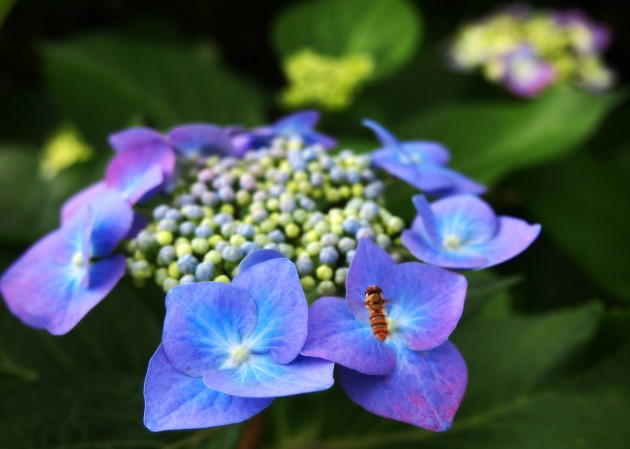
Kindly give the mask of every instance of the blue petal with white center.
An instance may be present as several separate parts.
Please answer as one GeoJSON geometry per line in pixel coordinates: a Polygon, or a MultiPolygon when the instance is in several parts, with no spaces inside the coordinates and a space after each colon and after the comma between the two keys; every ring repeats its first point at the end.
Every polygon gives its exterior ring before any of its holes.
{"type": "Polygon", "coordinates": [[[333,363],[323,359],[299,356],[289,364],[278,364],[265,355],[250,354],[248,359],[233,369],[223,369],[207,372],[204,376],[204,383],[217,391],[242,397],[255,398],[278,397],[325,390],[333,386],[333,363]]]}
{"type": "Polygon", "coordinates": [[[163,339],[164,348],[169,359],[176,369],[190,376],[200,377],[207,371],[217,369],[229,363],[234,353],[239,351],[244,339],[250,335],[257,324],[256,305],[247,293],[230,285],[214,282],[204,282],[177,286],[169,292],[166,299],[167,311],[164,324],[163,339]]]}
{"type": "Polygon", "coordinates": [[[257,352],[268,352],[270,357],[277,363],[283,364],[294,360],[300,352],[306,338],[308,317],[308,307],[295,265],[286,258],[276,258],[252,266],[237,275],[232,281],[232,285],[248,293],[254,301],[257,309],[258,323],[248,340],[248,344],[257,352]]]}
{"type": "Polygon", "coordinates": [[[501,263],[517,255],[528,247],[536,238],[540,231],[540,225],[530,225],[522,220],[511,217],[497,217],[488,204],[473,195],[457,195],[434,202],[430,205],[421,198],[414,198],[414,203],[419,211],[411,229],[403,232],[402,241],[412,254],[422,261],[442,267],[461,269],[482,269],[501,263]]]}
{"type": "Polygon", "coordinates": [[[161,344],[149,363],[144,389],[145,404],[144,423],[149,430],[154,431],[201,428],[226,425],[243,421],[255,415],[270,405],[274,398],[246,398],[233,396],[217,392],[205,385],[201,377],[191,377],[176,370],[167,357],[161,344]]]}
{"type": "MultiPolygon", "coordinates": [[[[58,335],[67,333],[97,304],[113,289],[125,272],[126,263],[124,256],[100,253],[99,256],[110,256],[99,260],[91,260],[91,253],[94,241],[94,230],[98,229],[101,236],[115,236],[126,230],[107,226],[111,217],[104,211],[94,214],[90,213],[92,208],[89,204],[63,223],[61,228],[49,234],[38,241],[4,273],[0,282],[0,289],[10,310],[26,324],[36,328],[47,329],[50,333],[58,335]]],[[[97,242],[96,248],[102,251],[107,247],[97,242]]]]}
{"type": "Polygon", "coordinates": [[[416,141],[408,142],[401,142],[380,124],[370,120],[364,120],[363,124],[373,130],[384,147],[372,153],[372,164],[386,171],[392,175],[405,181],[409,184],[434,196],[445,196],[460,193],[468,193],[479,194],[485,192],[485,187],[459,173],[443,166],[449,162],[449,152],[442,146],[436,143],[416,141]]]}

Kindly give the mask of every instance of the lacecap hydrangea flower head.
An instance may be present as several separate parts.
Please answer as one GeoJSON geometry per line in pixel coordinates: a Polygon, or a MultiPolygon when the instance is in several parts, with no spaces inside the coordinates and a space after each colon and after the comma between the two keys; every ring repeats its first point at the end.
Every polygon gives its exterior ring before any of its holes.
{"type": "Polygon", "coordinates": [[[2,275],[0,290],[10,311],[25,324],[57,335],[68,332],[107,295],[126,271],[139,286],[153,280],[167,292],[163,340],[150,362],[145,384],[145,424],[151,431],[207,427],[244,421],[269,406],[274,398],[323,390],[333,385],[333,365],[338,363],[337,380],[353,402],[378,415],[436,431],[449,429],[466,389],[467,373],[465,362],[449,338],[462,313],[467,284],[464,276],[446,269],[480,269],[501,263],[523,251],[538,235],[539,227],[511,217],[496,216],[490,206],[475,196],[486,191],[482,185],[448,167],[449,151],[435,141],[401,141],[376,121],[365,121],[380,142],[372,153],[358,154],[350,150],[334,151],[336,140],[314,129],[319,115],[314,111],[303,111],[254,129],[210,124],[186,124],[162,133],[146,127],[134,128],[113,134],[109,140],[115,152],[102,180],[71,197],[62,207],[60,227],[37,242],[2,275]],[[419,214],[410,227],[386,206],[385,185],[404,181],[420,191],[413,201],[419,214]],[[421,193],[439,198],[431,204],[421,193]]]}
{"type": "Polygon", "coordinates": [[[534,97],[552,85],[567,84],[598,92],[611,88],[614,83],[614,73],[605,64],[602,55],[611,42],[611,32],[606,26],[592,20],[578,9],[560,10],[536,10],[524,5],[512,5],[493,14],[462,26],[451,40],[448,50],[448,58],[454,68],[461,71],[480,70],[488,81],[502,85],[514,95],[522,97],[534,97]]]}

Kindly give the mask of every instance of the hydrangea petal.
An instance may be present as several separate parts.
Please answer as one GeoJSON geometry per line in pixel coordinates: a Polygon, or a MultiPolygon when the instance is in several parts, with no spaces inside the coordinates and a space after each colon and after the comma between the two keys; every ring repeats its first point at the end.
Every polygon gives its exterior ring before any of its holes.
{"type": "Polygon", "coordinates": [[[320,118],[319,112],[312,110],[306,110],[297,112],[277,121],[272,127],[275,134],[290,135],[288,134],[299,135],[308,144],[320,144],[326,148],[333,148],[337,145],[337,141],[333,138],[317,131],[314,128],[320,118]]]}
{"type": "Polygon", "coordinates": [[[413,232],[420,234],[426,241],[437,247],[441,247],[442,236],[435,216],[428,201],[424,195],[416,195],[411,199],[418,213],[418,215],[412,225],[413,232]]]}
{"type": "Polygon", "coordinates": [[[32,245],[26,252],[5,271],[0,282],[0,289],[7,305],[11,312],[27,325],[40,329],[54,329],[62,324],[65,314],[64,305],[70,302],[75,290],[81,283],[88,271],[84,268],[80,268],[72,265],[71,260],[74,253],[81,250],[81,242],[76,243],[67,230],[62,228],[45,236],[32,245]]]}
{"type": "Polygon", "coordinates": [[[394,260],[382,249],[369,239],[361,239],[348,271],[346,282],[346,295],[349,308],[358,319],[364,321],[368,321],[368,313],[365,307],[365,292],[368,286],[373,284],[378,285],[380,281],[380,276],[390,267],[395,265],[394,260]]]}
{"type": "Polygon", "coordinates": [[[385,308],[388,316],[395,327],[394,332],[399,331],[407,347],[414,350],[427,350],[432,349],[444,343],[455,328],[462,314],[466,292],[467,284],[464,276],[435,267],[413,262],[397,265],[387,270],[382,279],[380,286],[387,301],[385,308]]]}
{"type": "Polygon", "coordinates": [[[162,344],[150,360],[144,387],[145,406],[144,417],[144,424],[149,430],[154,431],[201,428],[225,425],[243,421],[255,415],[270,405],[274,398],[245,398],[227,395],[216,391],[205,385],[201,377],[191,377],[177,371],[169,361],[162,344]]]}
{"type": "Polygon", "coordinates": [[[364,119],[362,122],[363,125],[369,128],[374,132],[381,143],[385,147],[391,147],[392,149],[400,147],[400,143],[398,139],[390,132],[384,127],[378,123],[372,120],[364,119]]]}
{"type": "Polygon", "coordinates": [[[309,310],[308,336],[301,353],[306,356],[317,357],[332,361],[346,367],[365,374],[376,375],[388,374],[393,370],[396,363],[396,356],[394,350],[388,345],[378,340],[372,333],[369,323],[358,321],[349,310],[346,301],[341,298],[329,297],[323,297],[314,302],[309,310]]]}
{"type": "Polygon", "coordinates": [[[434,431],[444,431],[450,428],[455,414],[463,397],[467,382],[467,368],[464,360],[455,346],[448,341],[439,347],[429,351],[414,351],[401,347],[398,352],[398,360],[395,371],[385,376],[368,376],[340,366],[337,377],[341,387],[352,401],[374,414],[434,431]]]}
{"type": "Polygon", "coordinates": [[[170,131],[168,137],[173,144],[177,152],[187,157],[212,155],[214,154],[222,156],[234,155],[235,150],[228,135],[218,126],[206,124],[191,124],[175,127],[170,131]]]}
{"type": "Polygon", "coordinates": [[[109,189],[104,181],[100,181],[93,184],[82,190],[71,197],[62,205],[61,212],[61,222],[62,224],[70,219],[87,204],[99,198],[103,193],[109,189]]]}
{"type": "Polygon", "coordinates": [[[139,233],[139,232],[143,230],[147,227],[150,222],[146,216],[140,213],[134,211],[133,216],[132,223],[126,236],[125,239],[132,239],[136,237],[139,233]]]}
{"type": "Polygon", "coordinates": [[[109,188],[103,181],[90,186],[72,197],[63,204],[61,215],[62,225],[67,224],[83,210],[89,208],[93,225],[91,236],[91,252],[86,253],[88,257],[104,257],[109,255],[128,234],[131,228],[133,220],[133,212],[131,208],[118,191],[109,188]]]}
{"type": "Polygon", "coordinates": [[[300,356],[290,363],[286,364],[278,364],[266,356],[253,356],[251,360],[235,368],[210,371],[204,374],[203,378],[206,385],[224,393],[251,398],[278,397],[324,390],[330,388],[333,384],[333,363],[322,359],[300,356]]]}
{"type": "Polygon", "coordinates": [[[118,254],[107,258],[90,263],[89,278],[89,286],[86,288],[82,286],[75,291],[70,301],[64,305],[60,304],[60,309],[65,307],[65,318],[62,324],[57,325],[53,328],[48,328],[49,332],[56,335],[61,335],[66,333],[76,326],[83,317],[110,293],[124,275],[126,268],[126,260],[123,254],[118,254]]]}
{"type": "MultiPolygon", "coordinates": [[[[152,154],[149,148],[142,148],[138,150],[128,151],[117,155],[109,164],[106,172],[105,179],[107,185],[121,192],[122,196],[126,198],[131,204],[135,204],[155,192],[160,185],[164,182],[165,176],[165,172],[161,162],[154,158],[161,157],[165,160],[164,165],[174,165],[175,160],[174,156],[170,150],[161,154],[152,154]]],[[[171,167],[168,176],[172,173],[174,167],[171,167]]]]}
{"type": "Polygon", "coordinates": [[[163,136],[158,132],[150,128],[144,127],[133,127],[111,134],[108,139],[111,146],[118,153],[122,153],[131,150],[135,150],[140,147],[150,146],[159,147],[167,144],[163,136]]]}
{"type": "Polygon", "coordinates": [[[444,268],[465,269],[479,269],[485,266],[488,262],[487,258],[477,252],[469,251],[467,247],[456,251],[445,250],[441,248],[437,248],[420,233],[415,231],[406,230],[402,234],[401,239],[403,244],[415,257],[424,262],[444,268]]]}
{"type": "Polygon", "coordinates": [[[97,304],[110,292],[124,274],[126,264],[124,256],[120,255],[92,263],[88,267],[83,246],[91,229],[89,222],[84,222],[81,217],[89,218],[89,214],[83,213],[61,229],[49,234],[37,242],[5,272],[0,283],[0,288],[10,310],[26,324],[33,327],[48,330],[51,334],[59,335],[67,333],[97,304]],[[73,256],[80,252],[83,256],[83,266],[78,266],[73,263],[73,256]],[[80,235],[76,231],[77,223],[86,229],[79,229],[80,235]]]}
{"type": "Polygon", "coordinates": [[[105,257],[111,254],[119,244],[128,234],[133,223],[134,213],[129,204],[123,199],[119,193],[110,189],[105,189],[99,197],[95,197],[88,205],[93,218],[93,226],[90,239],[91,245],[91,257],[105,257]]]}
{"type": "Polygon", "coordinates": [[[227,358],[232,348],[241,344],[242,340],[252,332],[256,325],[256,304],[247,293],[233,286],[215,282],[205,282],[177,286],[170,291],[166,298],[166,314],[163,335],[164,348],[171,363],[180,371],[190,376],[201,377],[204,372],[219,367],[227,358]]]}
{"type": "Polygon", "coordinates": [[[250,268],[260,263],[270,260],[274,259],[285,258],[282,254],[274,250],[263,249],[255,251],[244,258],[239,265],[238,272],[241,273],[250,268]]]}
{"type": "Polygon", "coordinates": [[[540,232],[541,228],[540,224],[531,225],[524,221],[513,217],[502,216],[498,218],[499,222],[497,235],[491,240],[484,244],[472,245],[467,248],[471,251],[476,251],[483,255],[487,260],[483,268],[485,268],[496,265],[512,258],[524,251],[536,239],[540,232]]]}
{"type": "Polygon", "coordinates": [[[407,154],[411,155],[412,159],[415,157],[419,157],[421,162],[424,162],[441,166],[446,165],[450,162],[450,153],[442,144],[431,141],[407,141],[402,143],[403,148],[407,154]]]}
{"type": "Polygon", "coordinates": [[[255,265],[240,273],[232,280],[232,285],[248,293],[255,301],[258,317],[258,323],[248,340],[248,344],[257,351],[269,351],[269,355],[276,363],[287,363],[295,359],[299,353],[306,338],[308,315],[308,307],[295,265],[286,258],[269,260],[255,265]]]}
{"type": "Polygon", "coordinates": [[[492,238],[497,231],[497,218],[493,210],[487,203],[475,196],[466,194],[448,197],[435,202],[431,206],[439,227],[442,238],[452,235],[457,236],[463,245],[482,243],[492,238]]]}

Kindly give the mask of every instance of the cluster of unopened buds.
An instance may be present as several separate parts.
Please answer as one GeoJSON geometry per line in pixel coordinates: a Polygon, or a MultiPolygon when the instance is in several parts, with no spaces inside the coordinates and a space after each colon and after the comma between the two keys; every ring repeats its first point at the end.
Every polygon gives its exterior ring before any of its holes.
{"type": "Polygon", "coordinates": [[[611,42],[611,33],[607,27],[593,21],[580,11],[575,9],[563,11],[549,10],[533,10],[523,5],[513,5],[492,15],[462,26],[453,38],[448,50],[448,56],[454,68],[464,71],[481,70],[485,78],[491,82],[504,85],[513,94],[523,97],[534,97],[551,85],[568,84],[599,92],[610,88],[614,82],[614,73],[603,63],[602,54],[611,42]]]}
{"type": "Polygon", "coordinates": [[[110,292],[127,271],[138,284],[153,278],[167,293],[163,340],[150,362],[145,384],[145,425],[152,430],[200,428],[244,421],[269,406],[274,398],[323,390],[333,386],[333,366],[338,364],[337,381],[353,402],[375,414],[439,432],[449,428],[467,386],[467,367],[460,353],[448,339],[462,315],[467,286],[466,277],[452,270],[479,270],[502,262],[522,252],[537,236],[541,228],[512,217],[499,216],[479,197],[485,187],[447,167],[449,152],[438,143],[421,141],[401,142],[376,122],[364,122],[378,137],[381,147],[370,154],[356,154],[351,151],[331,152],[337,142],[313,129],[319,114],[305,110],[269,126],[251,129],[200,124],[179,126],[164,134],[148,128],[133,128],[115,134],[109,139],[115,153],[102,180],[69,199],[61,210],[61,227],[40,239],[3,274],[0,287],[8,308],[25,324],[57,335],[67,333],[110,292]],[[418,215],[410,226],[387,209],[384,191],[395,177],[438,199],[431,204],[423,194],[412,197],[418,215]],[[142,215],[151,206],[152,217],[142,215]]]}

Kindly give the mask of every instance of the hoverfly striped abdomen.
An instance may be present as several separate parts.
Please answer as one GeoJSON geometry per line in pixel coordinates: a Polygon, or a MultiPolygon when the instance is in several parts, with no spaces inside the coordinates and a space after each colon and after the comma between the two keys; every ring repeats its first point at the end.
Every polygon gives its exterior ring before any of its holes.
{"type": "Polygon", "coordinates": [[[382,294],[382,290],[376,285],[370,285],[365,292],[365,306],[370,312],[369,317],[373,335],[381,341],[385,340],[388,334],[388,327],[387,320],[384,309],[386,302],[382,294]]]}

